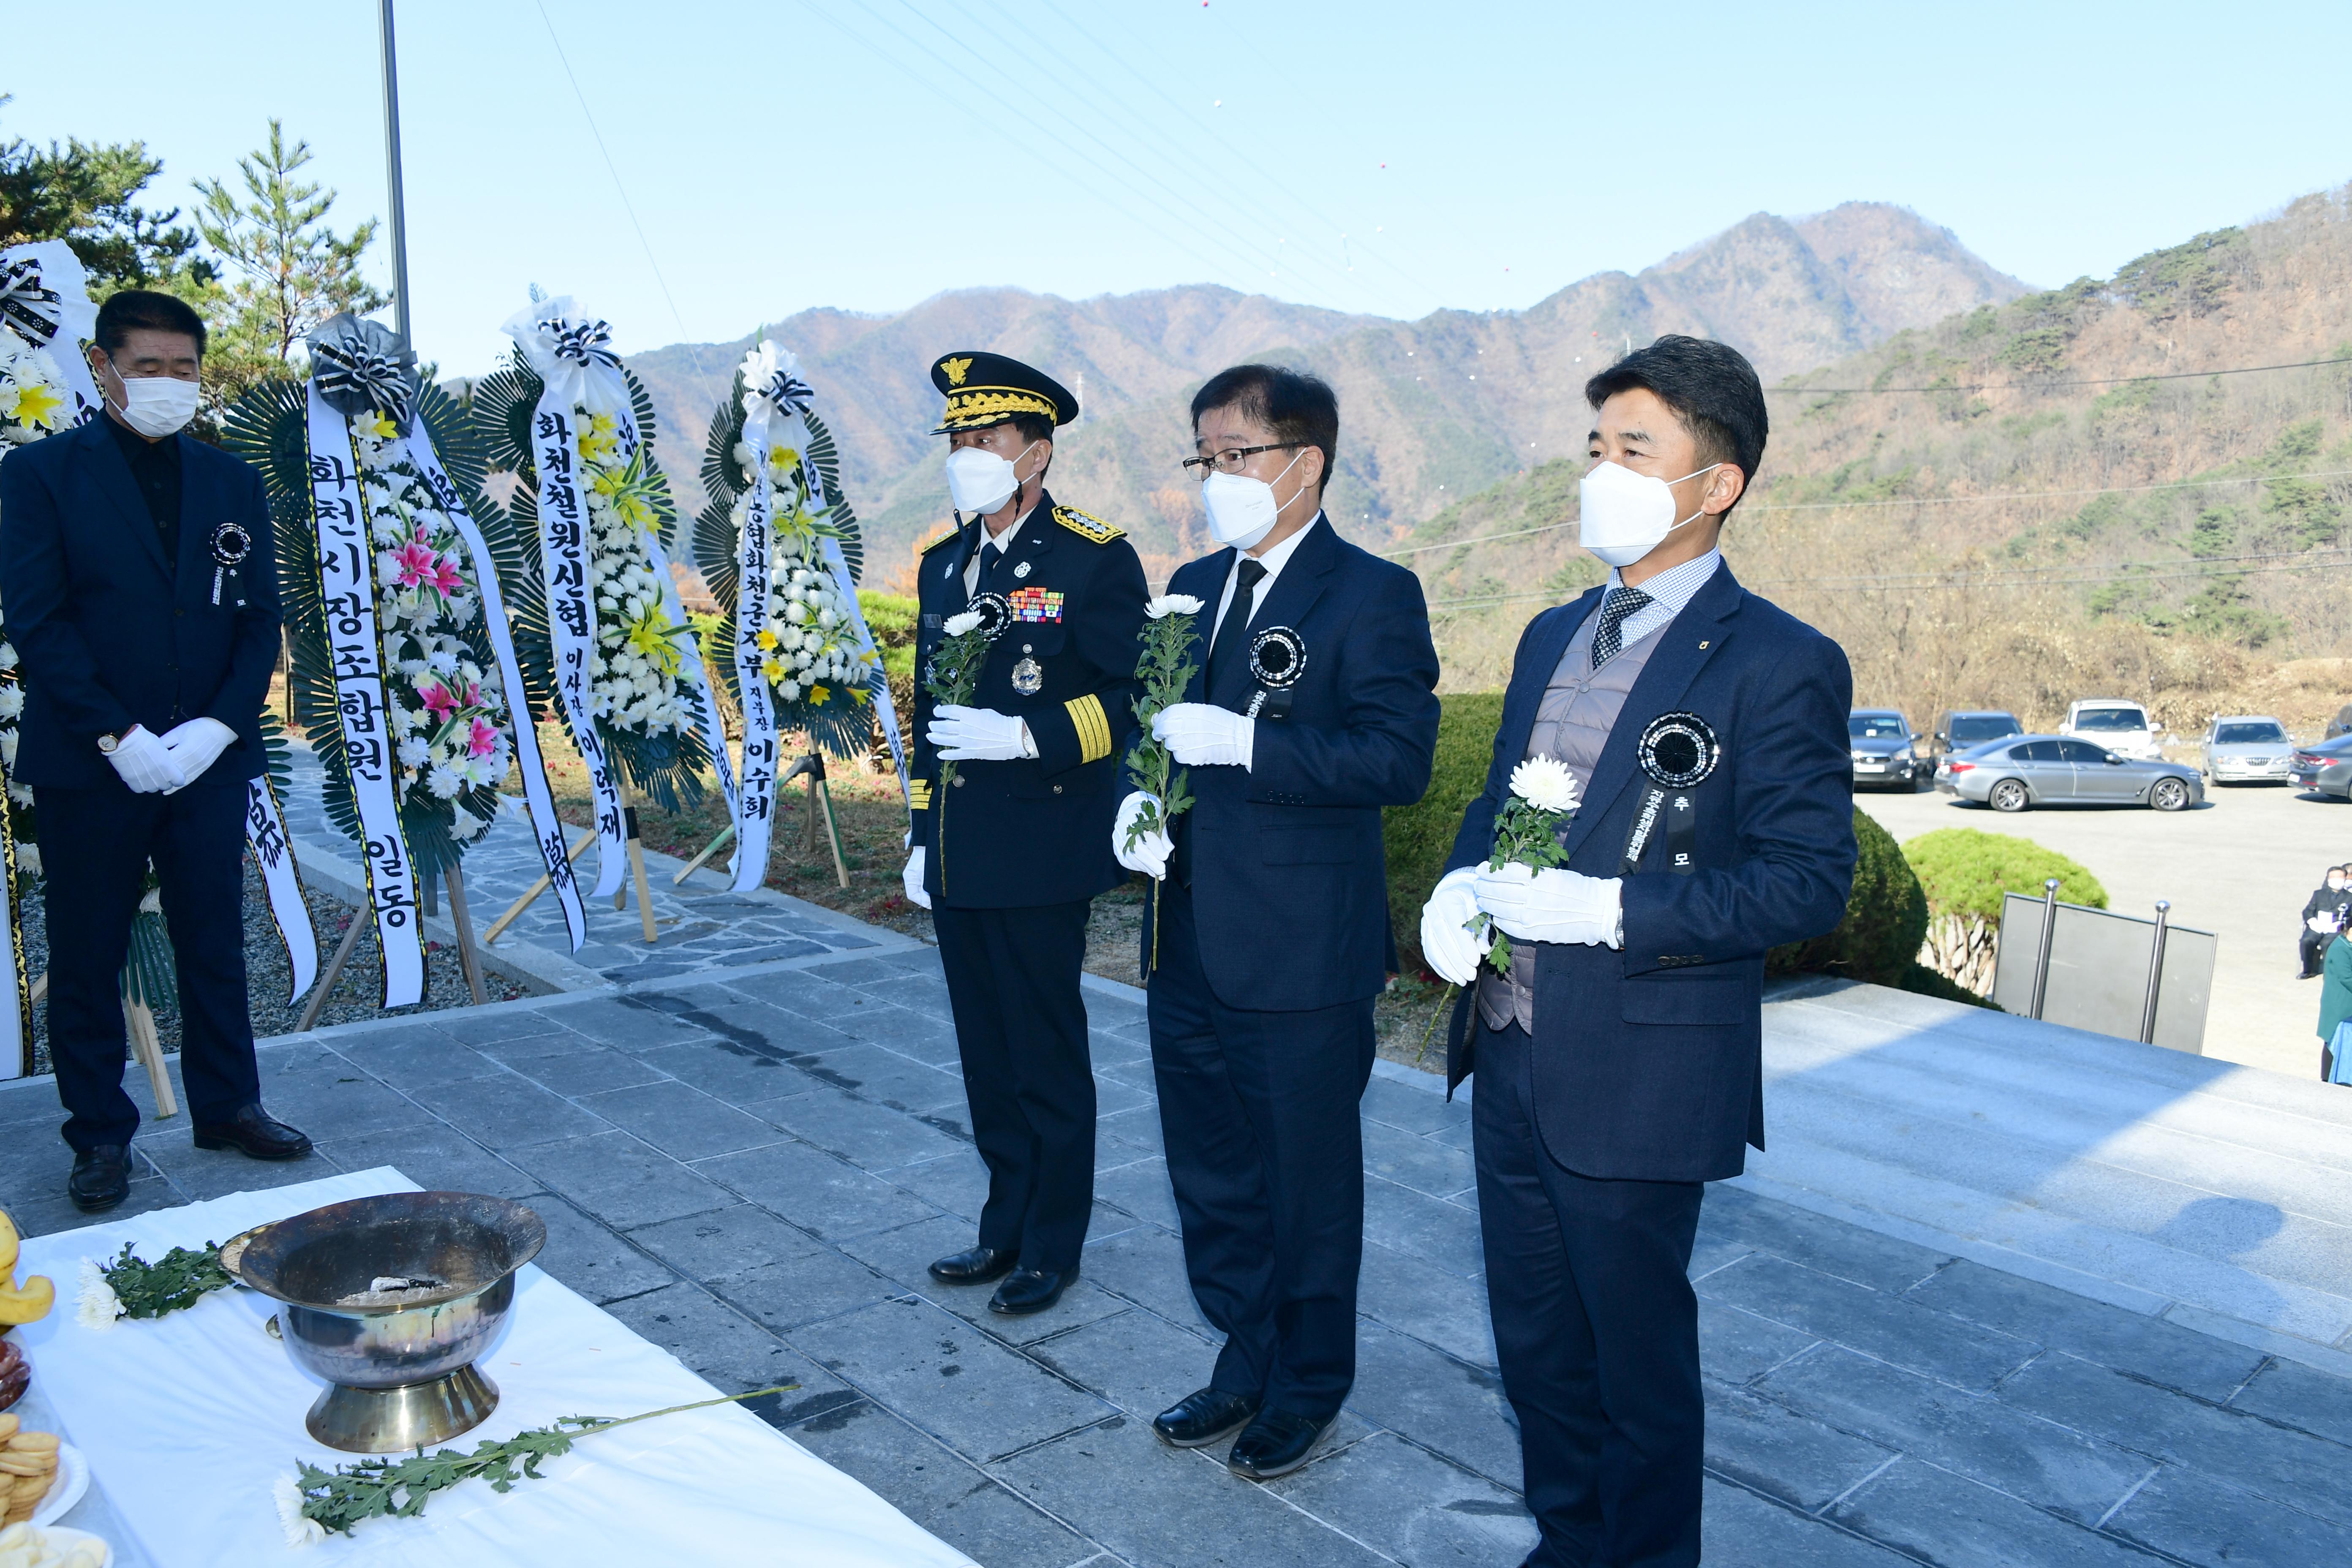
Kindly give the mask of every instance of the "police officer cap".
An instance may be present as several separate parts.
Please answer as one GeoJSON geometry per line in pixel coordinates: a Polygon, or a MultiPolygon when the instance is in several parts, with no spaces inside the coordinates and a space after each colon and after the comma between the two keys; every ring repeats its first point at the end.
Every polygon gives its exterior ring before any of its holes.
{"type": "Polygon", "coordinates": [[[1024,415],[1044,417],[1057,426],[1071,423],[1078,415],[1077,399],[1056,381],[1030,366],[1003,355],[979,351],[956,351],[938,358],[931,372],[932,381],[947,399],[942,424],[932,434],[988,427],[1024,415]]]}

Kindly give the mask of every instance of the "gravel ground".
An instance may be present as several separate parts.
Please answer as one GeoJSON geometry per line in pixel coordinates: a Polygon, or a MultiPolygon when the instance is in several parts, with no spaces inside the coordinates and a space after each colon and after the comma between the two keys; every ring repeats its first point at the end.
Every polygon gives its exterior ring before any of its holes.
{"type": "MultiPolygon", "coordinates": [[[[377,942],[372,931],[363,936],[318,1021],[321,1026],[471,1005],[455,947],[428,942],[426,997],[412,1009],[383,1009],[377,1005],[380,970],[377,942]]],[[[301,1009],[279,1005],[290,988],[289,961],[270,914],[258,875],[247,864],[244,894],[245,946],[253,1026],[257,1037],[292,1032],[301,1009]]],[[[323,968],[351,920],[351,906],[311,887],[304,889],[323,968]]],[[[48,956],[44,906],[37,896],[27,900],[22,930],[27,976],[37,978],[47,971],[48,956]]],[[[176,1053],[180,1045],[180,1020],[175,999],[166,996],[154,1007],[158,1034],[165,1053],[176,1053]]],[[[35,1007],[36,1072],[49,1072],[47,1002],[35,1007]]],[[[487,1000],[509,1000],[529,993],[497,974],[484,974],[487,1000]]]]}

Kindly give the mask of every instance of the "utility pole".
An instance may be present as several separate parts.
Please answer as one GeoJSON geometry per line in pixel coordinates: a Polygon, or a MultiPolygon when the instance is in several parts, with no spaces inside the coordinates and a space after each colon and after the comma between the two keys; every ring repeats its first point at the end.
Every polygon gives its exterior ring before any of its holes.
{"type": "Polygon", "coordinates": [[[394,31],[394,0],[379,0],[381,44],[388,180],[395,331],[404,347],[413,348],[410,292],[407,271],[394,31]]]}

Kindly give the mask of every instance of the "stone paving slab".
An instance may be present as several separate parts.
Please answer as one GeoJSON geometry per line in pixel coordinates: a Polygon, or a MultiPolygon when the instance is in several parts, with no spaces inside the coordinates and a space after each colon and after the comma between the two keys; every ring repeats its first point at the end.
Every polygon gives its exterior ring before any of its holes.
{"type": "MultiPolygon", "coordinates": [[[[757,1412],[991,1568],[1134,1564],[1515,1563],[1530,1545],[1516,1433],[1494,1364],[1465,1150],[1468,1107],[1423,1076],[1383,1066],[1364,1096],[1369,1210],[1357,1388],[1314,1464],[1271,1487],[1235,1481],[1211,1453],[1169,1451],[1149,1435],[1149,1415],[1206,1380],[1216,1343],[1187,1290],[1146,1058],[1107,1051],[1099,1079],[1139,1101],[1102,1118],[1097,1203],[1079,1281],[1053,1312],[1008,1321],[985,1311],[986,1289],[942,1289],[924,1271],[929,1258],[968,1243],[985,1177],[968,1140],[934,952],[862,950],[279,1039],[261,1051],[268,1102],[320,1138],[310,1158],[278,1167],[194,1150],[184,1119],[142,1129],[131,1211],[391,1163],[422,1184],[495,1192],[530,1202],[550,1224],[542,1266],[726,1389],[800,1384],[757,1412]]],[[[1707,1562],[1718,1564],[2308,1564],[2352,1561],[2352,1503],[2336,1481],[2352,1463],[2352,1379],[2066,1289],[1732,1184],[1710,1190],[1694,1253],[1708,1405],[1707,1562]]],[[[0,1088],[0,1199],[32,1235],[74,1226],[52,1089],[39,1081],[0,1088]]],[[[1097,1038],[1130,1045],[1140,1009],[1132,993],[1088,984],[1097,1038]]]]}

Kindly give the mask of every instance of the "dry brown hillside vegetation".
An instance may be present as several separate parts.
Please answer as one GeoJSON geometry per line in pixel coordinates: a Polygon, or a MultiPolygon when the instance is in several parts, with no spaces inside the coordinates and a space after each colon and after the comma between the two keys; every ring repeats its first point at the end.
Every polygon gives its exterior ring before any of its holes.
{"type": "MultiPolygon", "coordinates": [[[[2264,710],[2308,726],[2351,697],[2352,552],[2345,549],[2346,506],[2352,499],[2352,362],[2264,371],[2261,367],[2352,358],[2352,187],[2306,197],[2275,216],[2139,258],[2115,275],[1958,313],[1773,387],[1774,430],[1760,479],[1724,537],[1727,555],[1744,582],[1839,638],[1853,661],[1858,702],[1899,705],[1918,723],[1939,706],[2010,707],[2032,725],[2051,724],[2081,695],[2147,700],[2175,730],[2195,730],[2214,711],[2264,710]]],[[[1577,458],[1551,463],[1442,512],[1403,542],[1440,614],[1449,689],[1495,685],[1527,618],[1601,574],[1573,545],[1577,458]]]]}

